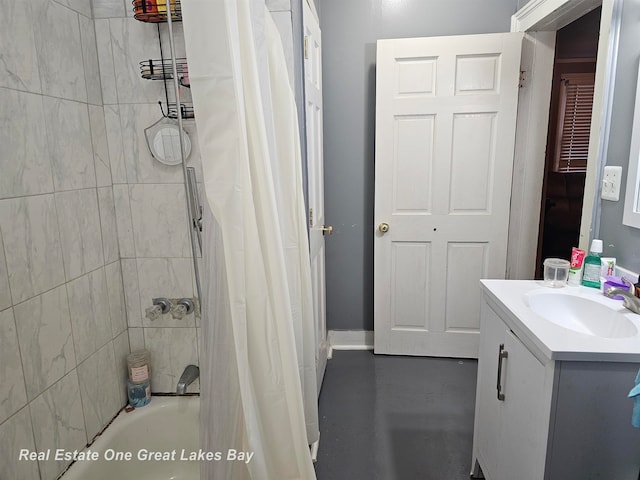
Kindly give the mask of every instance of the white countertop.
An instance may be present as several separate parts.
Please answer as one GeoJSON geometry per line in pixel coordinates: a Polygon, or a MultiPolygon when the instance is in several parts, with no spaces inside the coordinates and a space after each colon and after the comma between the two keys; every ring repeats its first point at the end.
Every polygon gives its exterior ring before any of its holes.
{"type": "Polygon", "coordinates": [[[556,360],[587,361],[640,362],[640,316],[629,311],[622,306],[622,300],[614,300],[605,297],[600,290],[584,287],[566,287],[555,289],[543,286],[542,281],[524,280],[481,280],[485,298],[522,342],[542,361],[546,359],[556,360]],[[635,336],[624,338],[603,338],[573,331],[550,322],[530,309],[526,302],[527,293],[542,291],[557,294],[578,296],[600,303],[616,310],[625,315],[636,327],[639,333],[635,336]]]}

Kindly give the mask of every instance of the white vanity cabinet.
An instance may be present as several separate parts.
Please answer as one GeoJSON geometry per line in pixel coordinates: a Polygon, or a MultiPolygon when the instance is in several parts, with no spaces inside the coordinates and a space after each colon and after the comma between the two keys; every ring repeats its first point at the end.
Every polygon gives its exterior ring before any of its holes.
{"type": "Polygon", "coordinates": [[[474,437],[474,459],[478,461],[487,479],[524,479],[539,480],[543,478],[548,436],[553,377],[553,361],[543,363],[526,347],[488,304],[483,302],[476,402],[474,437]]]}
{"type": "Polygon", "coordinates": [[[640,469],[640,430],[630,427],[632,401],[626,398],[640,365],[632,362],[590,361],[565,361],[546,355],[514,313],[494,296],[485,291],[482,302],[480,343],[473,446],[472,476],[489,480],[583,480],[590,479],[637,480],[640,469]]]}

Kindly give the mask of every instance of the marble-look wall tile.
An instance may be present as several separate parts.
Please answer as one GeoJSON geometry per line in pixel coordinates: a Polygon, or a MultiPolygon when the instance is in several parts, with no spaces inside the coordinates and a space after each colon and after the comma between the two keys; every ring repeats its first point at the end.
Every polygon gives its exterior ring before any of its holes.
{"type": "Polygon", "coordinates": [[[64,285],[15,306],[14,310],[28,399],[32,400],[73,369],[76,365],[66,287],[64,285]]]}
{"type": "Polygon", "coordinates": [[[0,311],[5,309],[11,306],[12,304],[7,267],[4,248],[1,231],[0,232],[0,311]]]}
{"type": "Polygon", "coordinates": [[[104,265],[99,208],[95,188],[55,193],[59,222],[66,277],[68,281],[104,265]]]}
{"type": "Polygon", "coordinates": [[[57,2],[75,11],[88,18],[92,18],[91,2],[86,0],[54,0],[57,2]]]}
{"type": "Polygon", "coordinates": [[[125,3],[125,16],[128,18],[134,18],[134,11],[132,6],[131,6],[127,3],[125,3]]]}
{"type": "Polygon", "coordinates": [[[24,197],[0,201],[0,230],[2,234],[13,303],[16,304],[64,283],[65,279],[62,250],[59,239],[58,222],[53,195],[38,195],[40,196],[24,197]]]}
{"type": "Polygon", "coordinates": [[[270,12],[283,11],[291,11],[291,4],[290,0],[266,0],[266,4],[267,8],[270,12]]]}
{"type": "MultiPolygon", "coordinates": [[[[86,434],[77,371],[75,369],[68,374],[38,397],[30,405],[31,414],[34,427],[35,444],[38,451],[54,450],[60,448],[69,451],[82,449],[86,444],[86,434]]],[[[38,461],[42,479],[55,479],[68,465],[71,461],[55,461],[52,456],[50,460],[44,460],[38,461]]]]}
{"type": "MultiPolygon", "coordinates": [[[[79,19],[82,44],[83,59],[88,103],[95,105],[102,105],[102,92],[100,80],[100,76],[95,27],[93,20],[80,14],[79,19]]],[[[88,4],[87,0],[80,0],[84,4],[88,4]]]]}
{"type": "Polygon", "coordinates": [[[129,185],[114,185],[113,187],[115,210],[116,217],[119,248],[121,258],[133,258],[136,256],[130,203],[129,196],[129,185]]]}
{"type": "Polygon", "coordinates": [[[85,80],[78,14],[72,10],[52,0],[48,0],[36,14],[35,35],[38,57],[38,64],[43,94],[85,102],[87,101],[87,92],[85,80]]]}
{"type": "Polygon", "coordinates": [[[122,406],[126,405],[128,400],[127,389],[127,380],[128,376],[127,369],[127,356],[130,352],[130,346],[129,335],[127,331],[125,331],[113,340],[113,344],[115,359],[115,365],[118,382],[118,388],[120,404],[122,406]]]}
{"type": "Polygon", "coordinates": [[[156,123],[161,117],[161,112],[157,102],[153,104],[129,104],[120,106],[120,114],[124,152],[124,159],[129,183],[182,183],[182,171],[179,165],[169,166],[162,164],[153,158],[148,147],[145,135],[145,129],[156,123]]]}
{"type": "Polygon", "coordinates": [[[3,26],[0,30],[0,45],[2,45],[2,52],[0,52],[0,87],[6,87],[40,93],[40,81],[37,60],[37,55],[33,29],[32,5],[28,1],[0,0],[0,9],[3,13],[3,26]]]}
{"type": "Polygon", "coordinates": [[[190,364],[198,365],[197,344],[196,332],[195,328],[144,328],[145,346],[151,353],[152,367],[151,387],[153,392],[175,392],[177,383],[185,367],[190,364]]]}
{"type": "Polygon", "coordinates": [[[190,257],[191,253],[184,186],[180,184],[137,184],[130,187],[130,196],[131,210],[134,229],[134,238],[137,257],[190,257]]]}
{"type": "MultiPolygon", "coordinates": [[[[42,97],[38,95],[0,88],[0,143],[2,147],[0,151],[0,198],[49,193],[53,191],[53,182],[50,161],[50,154],[47,142],[42,97]]],[[[0,71],[4,54],[0,51],[0,71]]],[[[0,7],[4,1],[0,0],[0,7]]]]}
{"type": "Polygon", "coordinates": [[[127,329],[127,319],[122,274],[120,260],[105,266],[105,272],[107,287],[112,333],[112,337],[115,338],[127,329]]]}
{"type": "Polygon", "coordinates": [[[35,444],[33,436],[33,430],[29,408],[25,407],[5,422],[0,425],[0,478],[5,479],[40,479],[37,461],[17,461],[18,456],[21,449],[27,449],[31,451],[35,451],[35,444]]]}
{"type": "Polygon", "coordinates": [[[120,103],[152,103],[165,96],[163,82],[151,82],[142,78],[140,74],[140,67],[139,62],[144,59],[160,59],[160,53],[156,29],[144,23],[131,18],[109,19],[112,42],[112,49],[116,80],[118,98],[120,103]]]}
{"type": "Polygon", "coordinates": [[[113,58],[110,28],[108,19],[99,19],[94,21],[100,74],[102,91],[103,104],[118,104],[115,70],[113,58]]]}
{"type": "Polygon", "coordinates": [[[109,422],[122,406],[120,400],[119,389],[120,385],[116,370],[116,361],[112,342],[109,342],[78,366],[78,374],[88,442],[109,422]]]}
{"type": "Polygon", "coordinates": [[[49,149],[51,156],[54,184],[56,191],[71,190],[96,186],[95,168],[88,110],[87,105],[71,101],[48,97],[44,97],[43,99],[49,149]]]}
{"type": "Polygon", "coordinates": [[[132,352],[138,350],[145,349],[144,332],[144,328],[129,328],[129,334],[130,348],[132,352]]]}
{"type": "Polygon", "coordinates": [[[67,284],[67,288],[77,364],[83,361],[108,342],[112,337],[109,303],[104,269],[100,268],[67,284]]]}
{"type": "Polygon", "coordinates": [[[93,12],[94,19],[112,18],[126,17],[125,8],[125,2],[122,0],[92,0],[93,12]]]}
{"type": "MultiPolygon", "coordinates": [[[[140,300],[143,311],[152,305],[152,299],[157,297],[178,298],[184,297],[193,298],[192,275],[193,277],[192,260],[187,258],[137,258],[140,293],[140,300]]],[[[180,320],[173,319],[170,313],[162,315],[159,319],[152,321],[145,317],[142,322],[145,327],[195,327],[194,313],[187,315],[180,320]]]]}
{"type": "Polygon", "coordinates": [[[27,404],[27,399],[24,381],[22,364],[21,362],[13,310],[10,308],[0,312],[0,380],[0,423],[1,423],[27,404]]]}
{"type": "Polygon", "coordinates": [[[104,111],[102,106],[88,105],[92,143],[95,167],[96,181],[98,187],[112,186],[112,180],[106,127],[104,111]]]}
{"type": "Polygon", "coordinates": [[[113,187],[108,187],[98,188],[98,202],[100,214],[100,219],[105,263],[111,263],[119,259],[118,235],[113,192],[113,187]]]}
{"type": "Polygon", "coordinates": [[[117,105],[105,105],[104,110],[105,114],[106,132],[109,150],[112,181],[115,184],[127,184],[127,174],[123,146],[123,140],[120,119],[120,107],[117,105]]]}
{"type": "Polygon", "coordinates": [[[122,274],[125,296],[125,301],[127,314],[128,324],[129,327],[142,327],[142,317],[139,290],[138,274],[137,269],[137,263],[135,259],[121,259],[122,274]]]}

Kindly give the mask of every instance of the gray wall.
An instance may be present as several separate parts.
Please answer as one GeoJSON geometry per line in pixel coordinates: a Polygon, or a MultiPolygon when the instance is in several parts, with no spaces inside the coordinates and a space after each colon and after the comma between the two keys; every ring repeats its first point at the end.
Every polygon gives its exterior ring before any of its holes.
{"type": "Polygon", "coordinates": [[[505,32],[510,30],[510,17],[517,10],[518,0],[486,0],[478,3],[465,0],[406,0],[401,2],[385,0],[318,0],[323,43],[325,196],[326,222],[334,226],[334,234],[326,241],[327,303],[327,325],[329,329],[373,330],[373,263],[375,72],[376,40],[386,38],[505,32]]]}
{"type": "Polygon", "coordinates": [[[607,165],[619,165],[623,167],[623,186],[619,202],[601,201],[601,210],[600,236],[603,240],[606,255],[617,257],[618,264],[635,271],[640,271],[640,230],[623,225],[622,222],[631,137],[640,50],[640,2],[636,0],[625,0],[623,4],[623,16],[620,34],[615,85],[613,110],[607,159],[607,165]]]}

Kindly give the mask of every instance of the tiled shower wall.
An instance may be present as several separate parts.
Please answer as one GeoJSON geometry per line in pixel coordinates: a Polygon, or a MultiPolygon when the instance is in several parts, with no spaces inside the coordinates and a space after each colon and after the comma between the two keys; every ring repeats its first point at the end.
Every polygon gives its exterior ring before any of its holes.
{"type": "Polygon", "coordinates": [[[84,447],[126,402],[126,357],[129,345],[111,173],[94,26],[90,2],[83,0],[0,0],[3,22],[0,32],[0,479],[54,479],[66,468],[66,462],[44,461],[18,461],[18,449],[45,451],[57,448],[72,450],[84,447]]]}
{"type": "MultiPolygon", "coordinates": [[[[152,323],[143,314],[155,296],[193,297],[195,291],[181,169],[156,163],[149,154],[143,131],[161,117],[157,101],[165,98],[162,83],[139,79],[139,61],[160,56],[156,26],[133,20],[128,0],[61,0],[0,0],[5,25],[0,30],[0,386],[0,479],[54,479],[68,466],[64,461],[17,461],[18,450],[82,449],[126,402],[126,354],[132,349],[147,347],[152,353],[154,391],[172,391],[185,365],[198,362],[198,320],[192,315],[177,321],[168,316],[152,323]]],[[[292,60],[289,0],[267,1],[284,36],[288,60],[292,60]]],[[[190,160],[201,179],[195,124],[186,122],[194,149],[190,160]]],[[[175,24],[179,51],[185,52],[181,40],[181,24],[175,24]]],[[[166,26],[161,24],[165,53],[167,58],[166,26]]],[[[183,101],[190,100],[186,89],[183,101]]]]}
{"type": "MultiPolygon", "coordinates": [[[[166,166],[153,159],[147,146],[144,130],[163,117],[158,101],[162,101],[166,112],[164,82],[141,79],[139,62],[150,59],[161,59],[158,31],[162,37],[162,56],[169,59],[168,25],[144,23],[134,19],[130,0],[93,0],[98,55],[108,143],[110,154],[116,217],[130,339],[132,349],[147,348],[152,354],[152,391],[157,392],[175,392],[177,382],[186,365],[198,363],[198,320],[192,313],[178,321],[168,314],[153,322],[146,318],[145,311],[156,297],[196,297],[188,227],[186,203],[181,166],[166,166]]],[[[201,180],[201,169],[194,120],[186,120],[184,124],[193,148],[188,164],[196,167],[197,175],[201,180]]],[[[176,22],[174,26],[178,57],[185,57],[182,23],[176,22]]],[[[182,102],[190,102],[190,90],[181,87],[182,102]]],[[[168,81],[169,97],[173,102],[173,84],[168,81]]],[[[199,385],[196,381],[187,391],[198,391],[199,385]]]]}
{"type": "MultiPolygon", "coordinates": [[[[197,297],[191,254],[182,171],[180,166],[166,166],[153,159],[147,147],[144,130],[160,119],[162,114],[158,101],[165,101],[164,82],[141,79],[139,61],[151,59],[170,58],[167,24],[145,24],[134,19],[130,0],[93,0],[99,63],[112,174],[119,243],[130,339],[132,349],[147,348],[152,354],[152,388],[154,392],[173,392],[184,367],[191,363],[199,365],[199,319],[192,314],[181,320],[173,319],[168,313],[160,320],[151,321],[144,315],[154,297],[197,297]],[[162,51],[158,38],[162,38],[162,51]]],[[[284,43],[292,81],[293,59],[290,0],[270,0],[266,4],[273,13],[284,43]]],[[[202,172],[195,120],[186,120],[184,124],[193,148],[187,165],[195,167],[197,178],[202,181],[202,172]]],[[[173,24],[177,57],[185,57],[183,25],[179,22],[173,24]]],[[[181,87],[182,102],[190,102],[190,90],[181,87]]],[[[169,81],[169,100],[173,101],[173,86],[169,81]]],[[[200,382],[195,382],[188,391],[198,391],[200,382]]]]}

